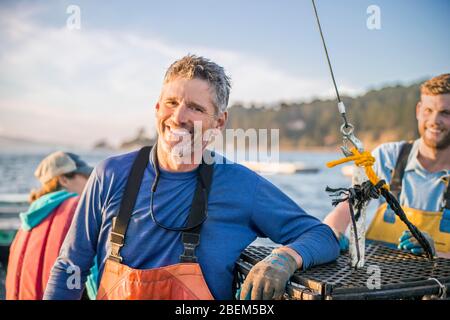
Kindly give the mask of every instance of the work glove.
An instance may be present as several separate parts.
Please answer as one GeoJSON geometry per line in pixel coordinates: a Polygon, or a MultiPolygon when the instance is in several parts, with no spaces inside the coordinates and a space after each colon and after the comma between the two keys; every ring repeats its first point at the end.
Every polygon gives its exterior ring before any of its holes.
{"type": "Polygon", "coordinates": [[[238,292],[240,300],[263,300],[278,299],[282,297],[285,292],[286,284],[297,268],[297,262],[290,254],[285,251],[277,249],[274,249],[269,256],[259,262],[251,269],[244,282],[240,291],[238,292]]]}
{"type": "MultiPolygon", "coordinates": [[[[424,252],[423,248],[421,246],[415,238],[414,238],[409,230],[405,230],[399,240],[398,249],[401,249],[409,251],[414,254],[419,255],[423,254],[424,252]]],[[[433,256],[437,255],[436,254],[434,243],[434,241],[431,236],[427,233],[426,232],[422,232],[422,233],[424,237],[430,245],[432,252],[433,256]]]]}

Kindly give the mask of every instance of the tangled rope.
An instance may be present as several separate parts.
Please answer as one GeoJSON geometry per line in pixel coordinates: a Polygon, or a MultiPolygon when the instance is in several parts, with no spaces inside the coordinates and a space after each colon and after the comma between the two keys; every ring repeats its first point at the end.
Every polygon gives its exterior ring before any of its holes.
{"type": "MultiPolygon", "coordinates": [[[[349,201],[350,212],[355,235],[355,243],[357,243],[357,235],[356,222],[359,218],[364,205],[372,199],[377,199],[381,196],[384,197],[388,205],[400,219],[407,226],[411,233],[424,250],[427,257],[431,260],[433,259],[432,249],[430,245],[418,228],[409,221],[398,201],[389,191],[389,187],[384,180],[380,180],[377,176],[372,167],[375,161],[375,159],[369,152],[365,151],[361,153],[355,148],[352,149],[353,156],[348,157],[327,163],[327,166],[330,168],[340,164],[352,161],[357,165],[364,168],[367,176],[369,180],[362,183],[362,185],[355,185],[351,188],[340,188],[334,189],[327,186],[326,191],[333,194],[329,195],[334,198],[332,201],[333,206],[345,201],[349,201]],[[358,209],[355,215],[353,208],[358,209]]],[[[357,245],[357,258],[359,263],[360,257],[359,248],[357,245]]]]}

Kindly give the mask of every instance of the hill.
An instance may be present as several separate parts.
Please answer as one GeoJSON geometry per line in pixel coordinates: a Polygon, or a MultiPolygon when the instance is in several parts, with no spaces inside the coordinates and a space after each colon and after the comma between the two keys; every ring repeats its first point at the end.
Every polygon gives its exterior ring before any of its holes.
{"type": "MultiPolygon", "coordinates": [[[[340,127],[342,122],[335,100],[315,100],[308,103],[280,103],[275,106],[260,105],[247,107],[239,104],[233,105],[229,110],[229,119],[228,128],[257,129],[280,129],[280,147],[284,149],[297,149],[305,147],[331,147],[341,143],[340,127]]],[[[415,112],[415,107],[420,95],[419,83],[408,86],[397,85],[376,90],[371,90],[359,97],[342,97],[346,106],[349,122],[355,126],[355,133],[369,149],[378,143],[402,139],[414,139],[417,135],[415,112]]]]}

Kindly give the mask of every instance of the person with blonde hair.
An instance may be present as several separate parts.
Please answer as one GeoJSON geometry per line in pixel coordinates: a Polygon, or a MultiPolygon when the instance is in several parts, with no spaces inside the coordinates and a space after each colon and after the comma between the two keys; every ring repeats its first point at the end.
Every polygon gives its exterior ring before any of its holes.
{"type": "Polygon", "coordinates": [[[70,225],[81,194],[93,168],[73,153],[58,151],[47,156],[38,166],[34,174],[41,184],[41,188],[37,190],[32,190],[29,197],[30,205],[28,211],[20,214],[21,226],[11,246],[6,279],[6,298],[13,300],[19,299],[34,300],[42,299],[51,269],[58,255],[61,246],[70,225]]]}
{"type": "MultiPolygon", "coordinates": [[[[386,143],[379,146],[372,153],[376,160],[374,168],[378,176],[389,184],[391,192],[395,195],[410,221],[418,227],[422,232],[437,254],[444,257],[450,257],[450,110],[450,74],[446,73],[435,77],[423,83],[420,89],[420,100],[416,106],[416,116],[420,138],[411,143],[406,141],[386,143]]],[[[409,251],[415,254],[422,254],[423,250],[417,240],[413,238],[406,226],[385,203],[381,203],[369,228],[366,235],[367,239],[380,242],[392,247],[409,251]]],[[[344,234],[350,222],[350,214],[348,202],[342,202],[324,220],[335,232],[340,239],[341,245],[346,243],[344,234]]]]}

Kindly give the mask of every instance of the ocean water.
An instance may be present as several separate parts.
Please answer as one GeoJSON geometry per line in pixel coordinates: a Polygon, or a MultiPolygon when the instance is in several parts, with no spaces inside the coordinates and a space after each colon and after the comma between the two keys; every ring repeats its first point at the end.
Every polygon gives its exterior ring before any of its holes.
{"type": "MultiPolygon", "coordinates": [[[[327,185],[332,187],[345,186],[349,185],[350,181],[347,177],[343,176],[339,167],[330,169],[326,168],[325,163],[343,156],[338,152],[308,152],[281,152],[279,158],[280,162],[300,162],[309,167],[319,168],[319,173],[275,174],[263,174],[264,177],[273,183],[288,195],[307,212],[321,219],[332,209],[330,198],[325,191],[327,185]]],[[[32,188],[39,188],[39,181],[34,177],[34,171],[38,164],[48,153],[48,151],[23,152],[19,151],[0,151],[0,202],[13,202],[27,199],[27,195],[32,188]]],[[[99,151],[78,151],[81,157],[90,164],[94,166],[101,160],[113,155],[113,152],[99,151]]]]}

